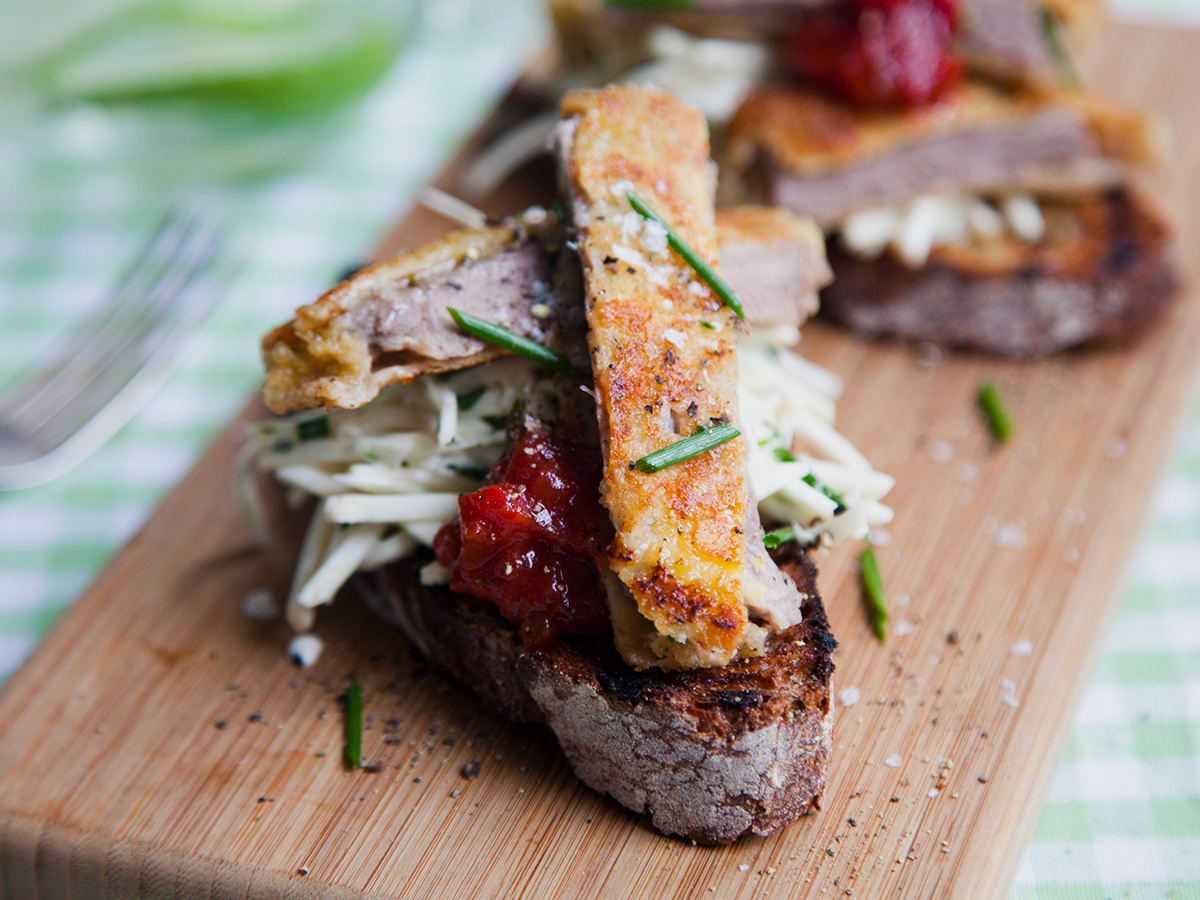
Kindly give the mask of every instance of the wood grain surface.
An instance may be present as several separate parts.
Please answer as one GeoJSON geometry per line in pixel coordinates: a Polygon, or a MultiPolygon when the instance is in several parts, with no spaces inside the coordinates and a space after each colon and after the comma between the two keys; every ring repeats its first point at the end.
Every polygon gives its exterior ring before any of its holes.
{"type": "MultiPolygon", "coordinates": [[[[876,643],[863,614],[849,546],[819,559],[821,586],[838,639],[836,686],[860,688],[859,703],[837,709],[832,774],[823,809],[768,839],[752,838],[715,850],[660,836],[646,822],[576,782],[547,730],[501,722],[455,684],[427,669],[398,633],[373,621],[351,596],[321,614],[317,626],[328,647],[313,669],[298,671],[284,657],[288,629],[243,619],[237,607],[246,590],[262,585],[284,592],[294,551],[295,522],[267,554],[251,548],[228,489],[241,430],[234,422],[58,626],[0,695],[0,898],[615,897],[1005,897],[1070,730],[1073,708],[1087,681],[1200,362],[1200,302],[1188,291],[1164,321],[1134,348],[1070,354],[1035,364],[956,356],[931,366],[909,347],[861,342],[820,324],[806,327],[803,352],[846,378],[839,424],[880,469],[897,475],[891,545],[878,552],[897,618],[912,622],[913,632],[876,643]],[[379,771],[342,771],[339,696],[356,677],[366,685],[364,755],[379,771]],[[1014,440],[994,448],[972,402],[983,380],[999,384],[1018,422],[1014,440]],[[470,761],[480,763],[477,779],[462,776],[470,761]],[[1031,656],[1009,652],[1029,640],[1031,656]]],[[[1179,259],[1195,285],[1200,245],[1200,119],[1194,115],[1194,89],[1200,82],[1200,34],[1124,27],[1104,33],[1089,67],[1100,89],[1166,112],[1176,128],[1178,159],[1147,185],[1180,223],[1179,259]]],[[[388,246],[414,243],[446,225],[420,212],[404,222],[388,246]]],[[[491,205],[503,212],[529,187],[519,185],[491,205]]]]}

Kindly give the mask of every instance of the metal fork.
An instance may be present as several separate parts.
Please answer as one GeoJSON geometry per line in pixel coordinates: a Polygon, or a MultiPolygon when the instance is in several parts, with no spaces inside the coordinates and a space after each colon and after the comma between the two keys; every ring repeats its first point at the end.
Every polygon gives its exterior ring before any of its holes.
{"type": "Polygon", "coordinates": [[[30,371],[0,398],[0,490],[34,486],[56,478],[78,464],[114,435],[160,388],[231,284],[236,269],[225,260],[223,235],[196,212],[170,209],[110,290],[108,300],[97,313],[74,328],[59,351],[30,371]]]}

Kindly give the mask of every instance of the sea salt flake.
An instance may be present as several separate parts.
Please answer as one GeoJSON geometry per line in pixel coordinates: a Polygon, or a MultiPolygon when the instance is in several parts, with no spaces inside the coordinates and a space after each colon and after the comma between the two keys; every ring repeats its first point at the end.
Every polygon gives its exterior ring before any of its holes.
{"type": "Polygon", "coordinates": [[[1002,523],[997,529],[994,536],[994,541],[997,546],[1015,549],[1024,549],[1028,543],[1028,537],[1024,529],[1016,523],[1002,523]]]}
{"type": "Polygon", "coordinates": [[[1081,554],[1078,548],[1070,547],[1064,552],[1064,561],[1070,564],[1076,563],[1080,558],[1081,554]]]}
{"type": "Polygon", "coordinates": [[[635,266],[642,267],[646,267],[646,260],[640,252],[630,247],[620,244],[613,244],[611,248],[612,255],[617,259],[635,266]]]}
{"type": "Polygon", "coordinates": [[[956,469],[956,476],[960,482],[969,483],[976,481],[979,474],[979,470],[975,465],[963,462],[956,469]]]}
{"type": "Polygon", "coordinates": [[[1007,692],[1014,692],[1016,685],[1012,681],[1007,678],[1001,678],[999,683],[1001,688],[1007,692]]]}
{"type": "Polygon", "coordinates": [[[911,601],[910,595],[906,594],[900,594],[893,600],[893,606],[898,607],[905,607],[909,605],[911,601]]]}
{"type": "Polygon", "coordinates": [[[739,871],[744,872],[748,871],[750,867],[748,864],[740,864],[738,867],[739,871]]]}
{"type": "Polygon", "coordinates": [[[838,694],[838,701],[845,707],[849,707],[854,705],[861,697],[861,692],[858,687],[852,686],[844,689],[838,694]]]}
{"type": "Polygon", "coordinates": [[[1016,642],[1010,645],[1009,650],[1010,655],[1027,657],[1032,655],[1033,649],[1033,645],[1031,641],[1025,639],[1016,642]]]}
{"type": "Polygon", "coordinates": [[[947,462],[954,458],[954,448],[950,443],[943,441],[938,441],[933,443],[930,449],[930,455],[933,460],[937,462],[947,462]]]}
{"type": "Polygon", "coordinates": [[[686,345],[688,335],[674,329],[669,328],[664,330],[663,335],[664,339],[670,342],[681,349],[686,345]]]}
{"type": "Polygon", "coordinates": [[[912,633],[914,629],[913,623],[903,619],[896,622],[892,629],[892,634],[895,636],[904,636],[912,633]]]}
{"type": "Polygon", "coordinates": [[[261,588],[248,591],[241,602],[240,611],[245,617],[255,621],[272,621],[280,616],[281,610],[272,593],[268,590],[261,588]]]}
{"type": "Polygon", "coordinates": [[[937,788],[932,788],[927,792],[927,797],[931,798],[936,798],[940,793],[937,788]]]}
{"type": "Polygon", "coordinates": [[[874,528],[870,530],[868,537],[871,544],[877,547],[887,547],[891,545],[892,541],[892,537],[889,530],[883,528],[874,528]]]}
{"type": "Polygon", "coordinates": [[[1014,694],[1006,694],[1001,697],[1002,702],[1012,708],[1017,708],[1020,706],[1020,702],[1014,694]]]}
{"type": "Polygon", "coordinates": [[[661,224],[653,220],[643,220],[644,224],[638,241],[644,250],[653,255],[666,255],[669,247],[667,232],[661,224]]]}
{"type": "Polygon", "coordinates": [[[1125,441],[1118,437],[1113,437],[1107,442],[1105,450],[1106,456],[1111,459],[1119,459],[1125,455],[1127,447],[1125,441]]]}
{"type": "Polygon", "coordinates": [[[883,761],[884,765],[893,768],[901,766],[903,762],[903,758],[900,753],[895,753],[883,761]]]}
{"type": "Polygon", "coordinates": [[[316,662],[324,648],[323,640],[312,634],[300,634],[293,638],[288,647],[287,654],[292,661],[302,668],[308,668],[316,662]]]}

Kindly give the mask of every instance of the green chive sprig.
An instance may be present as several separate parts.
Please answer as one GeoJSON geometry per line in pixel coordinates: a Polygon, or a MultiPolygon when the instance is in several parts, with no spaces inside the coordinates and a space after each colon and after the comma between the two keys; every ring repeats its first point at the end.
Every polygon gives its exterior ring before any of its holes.
{"type": "Polygon", "coordinates": [[[670,247],[691,266],[699,276],[739,318],[745,319],[744,310],[737,295],[724,279],[689,245],[679,236],[677,232],[637,195],[631,190],[626,190],[626,196],[633,209],[645,218],[655,221],[664,228],[670,247]]]}
{"type": "Polygon", "coordinates": [[[884,641],[886,637],[886,624],[888,620],[884,589],[873,549],[867,545],[859,555],[859,563],[864,596],[866,600],[874,634],[878,640],[884,641]]]}
{"type": "MultiPolygon", "coordinates": [[[[847,505],[841,495],[831,489],[818,479],[810,472],[802,477],[803,482],[818,490],[825,496],[837,504],[838,509],[835,514],[846,509],[847,505]]],[[[785,448],[774,448],[775,457],[783,462],[798,462],[798,458],[789,450],[785,448]]]]}
{"type": "Polygon", "coordinates": [[[345,704],[345,733],[344,764],[347,770],[355,770],[361,767],[361,751],[363,726],[362,721],[363,687],[361,682],[357,681],[347,690],[345,704]]]}
{"type": "Polygon", "coordinates": [[[1081,86],[1081,81],[1071,58],[1064,35],[1062,23],[1052,10],[1042,7],[1040,11],[1040,21],[1041,31],[1061,80],[1068,87],[1076,88],[1081,86]]]}
{"type": "Polygon", "coordinates": [[[996,440],[1002,442],[1010,437],[1014,428],[1014,421],[1003,400],[998,388],[992,383],[986,383],[979,389],[977,397],[978,404],[988,420],[989,425],[996,440]]]}
{"type": "Polygon", "coordinates": [[[332,433],[328,416],[320,416],[299,422],[297,426],[297,437],[302,442],[327,437],[332,433]]]}
{"type": "Polygon", "coordinates": [[[630,468],[645,473],[654,473],[666,468],[694,457],[734,439],[740,435],[740,431],[729,424],[722,424],[707,428],[703,428],[692,435],[645,456],[630,464],[630,468]]]}
{"type": "Polygon", "coordinates": [[[785,543],[797,540],[797,538],[794,527],[790,526],[786,526],[769,532],[764,535],[764,546],[768,549],[774,549],[785,543]]]}
{"type": "Polygon", "coordinates": [[[447,310],[461,330],[475,337],[533,361],[550,369],[569,376],[576,375],[574,367],[566,357],[534,341],[495,324],[470,314],[448,307],[447,310]]]}

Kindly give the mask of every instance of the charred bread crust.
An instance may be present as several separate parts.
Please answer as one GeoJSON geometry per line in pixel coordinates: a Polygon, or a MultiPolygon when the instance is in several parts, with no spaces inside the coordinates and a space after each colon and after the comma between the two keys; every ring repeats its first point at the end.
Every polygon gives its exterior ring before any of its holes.
{"type": "Polygon", "coordinates": [[[606,639],[561,638],[547,651],[526,652],[513,628],[492,607],[441,588],[420,586],[413,564],[395,564],[359,582],[370,605],[387,620],[402,627],[426,657],[477,693],[502,715],[522,721],[545,721],[553,730],[577,777],[636,812],[648,812],[656,829],[707,844],[728,843],[749,832],[766,835],[817,807],[826,787],[832,728],[830,692],[835,642],[816,588],[815,569],[807,554],[792,545],[773,555],[806,597],[803,623],[769,637],[765,655],[706,670],[637,672],[623,662],[606,639]]]}
{"type": "Polygon", "coordinates": [[[1024,249],[1016,258],[1003,254],[993,260],[950,251],[936,252],[925,267],[915,271],[890,258],[867,260],[851,257],[830,241],[829,255],[836,278],[821,296],[821,314],[865,336],[901,338],[1016,357],[1041,357],[1081,343],[1126,341],[1139,335],[1163,310],[1179,285],[1170,254],[1169,230],[1162,220],[1132,190],[1118,189],[1076,206],[1080,235],[1024,249]]]}
{"type": "Polygon", "coordinates": [[[516,628],[503,619],[494,605],[450,592],[445,586],[422,586],[418,575],[419,567],[410,560],[402,560],[376,572],[355,576],[355,584],[369,607],[383,619],[401,628],[424,656],[474,692],[492,709],[505,718],[525,722],[544,722],[545,717],[530,695],[517,670],[517,660],[526,653],[516,628]]]}

